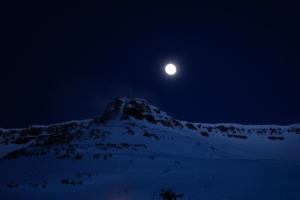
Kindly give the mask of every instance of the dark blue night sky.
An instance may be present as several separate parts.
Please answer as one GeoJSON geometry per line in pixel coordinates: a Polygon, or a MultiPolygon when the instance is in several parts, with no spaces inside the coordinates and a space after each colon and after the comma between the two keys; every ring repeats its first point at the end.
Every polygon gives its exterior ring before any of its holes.
{"type": "Polygon", "coordinates": [[[104,1],[57,1],[50,3],[35,3],[8,1],[0,4],[0,58],[0,89],[1,93],[0,110],[0,128],[24,127],[36,124],[47,124],[91,118],[102,113],[107,104],[118,96],[124,96],[129,93],[136,97],[145,98],[150,104],[155,105],[176,119],[194,122],[211,123],[270,124],[286,125],[300,122],[300,38],[300,20],[298,7],[294,4],[272,2],[271,4],[251,1],[238,1],[239,3],[220,1],[197,2],[185,1],[178,3],[171,1],[117,1],[106,3],[98,3],[104,1]],[[177,74],[171,77],[165,74],[164,67],[168,63],[174,63],[178,68],[177,74]]]}

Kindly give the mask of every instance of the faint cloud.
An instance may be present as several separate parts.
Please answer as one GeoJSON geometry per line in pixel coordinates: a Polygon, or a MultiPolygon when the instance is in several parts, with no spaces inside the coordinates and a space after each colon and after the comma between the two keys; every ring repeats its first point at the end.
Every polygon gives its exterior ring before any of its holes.
{"type": "Polygon", "coordinates": [[[137,89],[126,85],[121,84],[123,85],[113,85],[103,89],[103,88],[99,91],[95,91],[95,95],[94,93],[87,102],[87,108],[95,115],[100,115],[105,109],[108,104],[112,101],[116,99],[116,97],[124,97],[128,94],[136,98],[140,98],[144,99],[150,104],[159,107],[159,101],[157,97],[151,92],[146,90],[141,89],[137,89]]]}
{"type": "Polygon", "coordinates": [[[159,107],[159,101],[153,93],[149,91],[143,89],[139,89],[121,83],[117,83],[113,85],[108,86],[103,84],[103,81],[87,79],[72,79],[65,82],[59,86],[54,94],[51,94],[47,100],[49,105],[50,105],[47,111],[49,117],[55,119],[54,122],[61,122],[73,120],[89,119],[102,114],[108,104],[119,96],[122,97],[126,96],[129,92],[133,97],[145,99],[147,101],[152,105],[159,107]]]}

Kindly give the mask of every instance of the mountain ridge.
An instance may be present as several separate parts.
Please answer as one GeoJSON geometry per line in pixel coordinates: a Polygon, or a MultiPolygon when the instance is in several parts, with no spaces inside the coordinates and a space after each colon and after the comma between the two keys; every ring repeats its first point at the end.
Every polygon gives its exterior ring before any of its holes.
{"type": "Polygon", "coordinates": [[[154,200],[169,199],[173,200],[178,199],[237,199],[300,199],[300,187],[298,183],[300,159],[300,124],[286,126],[266,125],[251,126],[227,123],[223,124],[213,124],[193,123],[175,119],[144,100],[128,96],[122,98],[118,97],[109,104],[102,115],[91,119],[75,121],[49,125],[36,125],[21,129],[0,129],[0,199],[61,199],[65,198],[80,199],[148,199],[154,200]]]}
{"type": "MultiPolygon", "coordinates": [[[[300,124],[295,124],[286,126],[268,125],[243,125],[231,123],[221,124],[210,124],[194,123],[177,120],[167,115],[166,112],[160,110],[156,107],[149,104],[146,100],[127,96],[122,98],[118,97],[113,101],[109,103],[102,115],[91,119],[75,121],[49,125],[37,125],[22,129],[0,129],[0,144],[11,144],[29,146],[47,145],[69,143],[76,139],[84,137],[83,129],[89,130],[90,128],[90,136],[86,136],[86,140],[90,139],[94,137],[99,137],[100,132],[105,131],[98,127],[118,126],[127,128],[124,129],[131,130],[129,126],[125,124],[132,123],[138,126],[151,127],[156,129],[169,131],[189,137],[199,139],[199,135],[203,141],[206,138],[211,138],[215,135],[233,139],[245,140],[253,138],[254,134],[261,136],[261,140],[283,141],[289,135],[297,135],[296,139],[299,140],[300,136],[300,124]],[[93,131],[98,133],[91,133],[93,131]]],[[[19,149],[16,145],[14,149],[19,149]]]]}

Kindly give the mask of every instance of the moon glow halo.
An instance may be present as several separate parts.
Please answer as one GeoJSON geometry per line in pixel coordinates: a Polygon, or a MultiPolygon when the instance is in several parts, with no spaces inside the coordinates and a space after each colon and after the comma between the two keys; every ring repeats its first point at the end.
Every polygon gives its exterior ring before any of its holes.
{"type": "Polygon", "coordinates": [[[166,65],[165,70],[168,75],[174,75],[176,73],[176,69],[175,65],[171,64],[167,64],[169,65],[166,65]]]}

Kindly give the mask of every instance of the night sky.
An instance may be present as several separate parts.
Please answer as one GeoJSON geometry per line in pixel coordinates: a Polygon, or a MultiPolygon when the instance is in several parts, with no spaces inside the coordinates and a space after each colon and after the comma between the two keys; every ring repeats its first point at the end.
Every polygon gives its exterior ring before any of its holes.
{"type": "Polygon", "coordinates": [[[107,104],[118,96],[126,96],[129,92],[132,96],[143,98],[176,119],[204,123],[276,124],[285,125],[300,123],[300,25],[299,8],[296,4],[270,2],[271,4],[243,0],[236,3],[221,1],[194,2],[154,1],[108,1],[104,3],[98,1],[60,1],[36,3],[9,1],[0,3],[0,90],[1,94],[0,109],[0,127],[5,128],[26,127],[30,125],[47,124],[92,118],[101,114],[107,104]],[[177,65],[177,72],[175,76],[168,76],[163,69],[168,62],[177,65]]]}

